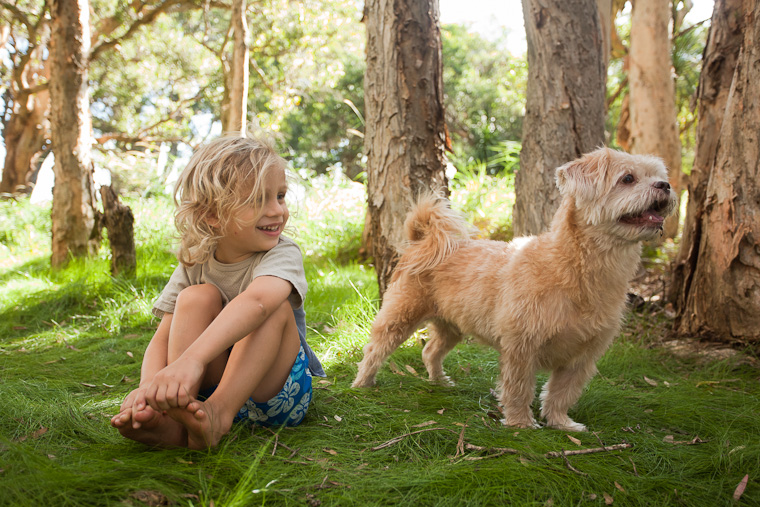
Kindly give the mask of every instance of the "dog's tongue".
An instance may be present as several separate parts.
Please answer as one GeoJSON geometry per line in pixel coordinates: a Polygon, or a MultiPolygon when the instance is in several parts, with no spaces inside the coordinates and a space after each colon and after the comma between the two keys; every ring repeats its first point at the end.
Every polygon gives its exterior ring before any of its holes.
{"type": "Polygon", "coordinates": [[[661,216],[652,211],[648,210],[642,213],[641,215],[626,217],[625,222],[636,225],[661,225],[664,221],[664,217],[661,216]]]}

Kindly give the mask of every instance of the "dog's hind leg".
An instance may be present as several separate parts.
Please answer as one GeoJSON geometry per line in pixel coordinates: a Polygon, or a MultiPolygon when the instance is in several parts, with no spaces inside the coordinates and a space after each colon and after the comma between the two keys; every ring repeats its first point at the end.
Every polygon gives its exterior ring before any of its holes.
{"type": "Polygon", "coordinates": [[[429,322],[427,325],[430,337],[422,352],[423,361],[427,369],[430,381],[438,384],[453,386],[454,382],[446,375],[443,369],[443,361],[446,356],[462,339],[462,334],[456,326],[437,319],[429,322]]]}
{"type": "Polygon", "coordinates": [[[592,359],[572,365],[559,367],[553,370],[549,380],[544,386],[540,397],[542,403],[541,416],[545,418],[548,427],[569,431],[586,431],[585,425],[575,422],[568,416],[567,412],[578,400],[587,382],[596,372],[595,363],[592,359]]]}
{"type": "Polygon", "coordinates": [[[364,357],[358,364],[358,374],[351,387],[368,387],[374,385],[377,372],[384,362],[422,323],[428,316],[428,310],[426,305],[422,302],[426,299],[420,294],[410,294],[406,287],[397,284],[390,287],[384,296],[384,302],[373,323],[370,340],[364,348],[364,357]]]}

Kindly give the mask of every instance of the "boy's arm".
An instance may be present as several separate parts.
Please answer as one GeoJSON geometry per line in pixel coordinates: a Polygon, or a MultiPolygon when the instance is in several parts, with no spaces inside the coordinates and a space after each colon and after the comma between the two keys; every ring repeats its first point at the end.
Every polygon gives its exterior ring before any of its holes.
{"type": "Polygon", "coordinates": [[[271,314],[285,302],[293,289],[289,281],[273,276],[262,276],[254,279],[247,289],[232,300],[198,338],[177,360],[156,374],[146,392],[146,400],[155,410],[163,410],[172,407],[185,407],[191,400],[188,393],[202,378],[206,365],[227,349],[262,325],[271,314]]]}
{"type": "Polygon", "coordinates": [[[168,357],[168,340],[173,314],[165,313],[162,318],[153,337],[150,342],[145,351],[142,363],[141,370],[140,387],[147,386],[156,374],[167,365],[168,357]]]}
{"type": "Polygon", "coordinates": [[[127,396],[122,404],[121,410],[124,410],[127,406],[132,407],[133,413],[143,409],[147,403],[145,399],[145,390],[151,383],[155,374],[162,370],[167,364],[168,352],[168,342],[169,332],[173,315],[166,312],[160,322],[154,335],[145,350],[141,367],[141,375],[138,389],[134,390],[127,396]]]}

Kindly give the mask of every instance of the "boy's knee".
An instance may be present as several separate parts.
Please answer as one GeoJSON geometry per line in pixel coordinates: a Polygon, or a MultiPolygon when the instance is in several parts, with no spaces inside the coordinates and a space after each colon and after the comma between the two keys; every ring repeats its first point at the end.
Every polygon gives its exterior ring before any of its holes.
{"type": "Polygon", "coordinates": [[[210,284],[200,284],[188,286],[178,294],[176,304],[177,307],[205,309],[217,312],[221,311],[222,305],[222,297],[218,288],[210,284]]]}

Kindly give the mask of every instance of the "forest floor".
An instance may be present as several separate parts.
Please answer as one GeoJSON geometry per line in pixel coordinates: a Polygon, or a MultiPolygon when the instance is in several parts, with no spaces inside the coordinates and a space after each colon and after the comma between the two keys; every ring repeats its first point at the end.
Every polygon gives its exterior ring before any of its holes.
{"type": "MultiPolygon", "coordinates": [[[[462,343],[447,357],[445,367],[457,386],[444,387],[427,383],[420,355],[424,330],[397,350],[379,374],[377,388],[350,388],[378,304],[373,268],[355,261],[363,215],[362,206],[347,209],[318,194],[293,221],[305,253],[309,292],[307,304],[308,339],[326,367],[328,378],[314,378],[315,398],[301,426],[277,430],[237,425],[215,450],[153,449],[122,438],[108,423],[124,396],[137,385],[143,352],[156,326],[149,309],[177,263],[170,251],[170,208],[167,200],[131,201],[137,218],[138,270],[134,279],[110,278],[106,247],[99,258],[75,262],[57,273],[49,269],[49,211],[11,200],[0,205],[0,505],[441,505],[760,505],[760,367],[751,352],[671,337],[669,307],[661,302],[667,255],[648,258],[631,291],[638,294],[626,315],[622,333],[598,364],[599,370],[570,415],[590,428],[588,433],[569,433],[550,429],[524,430],[503,427],[493,391],[499,368],[495,351],[472,343],[462,343]]],[[[361,193],[348,184],[338,191],[361,202],[361,193]]]]}

